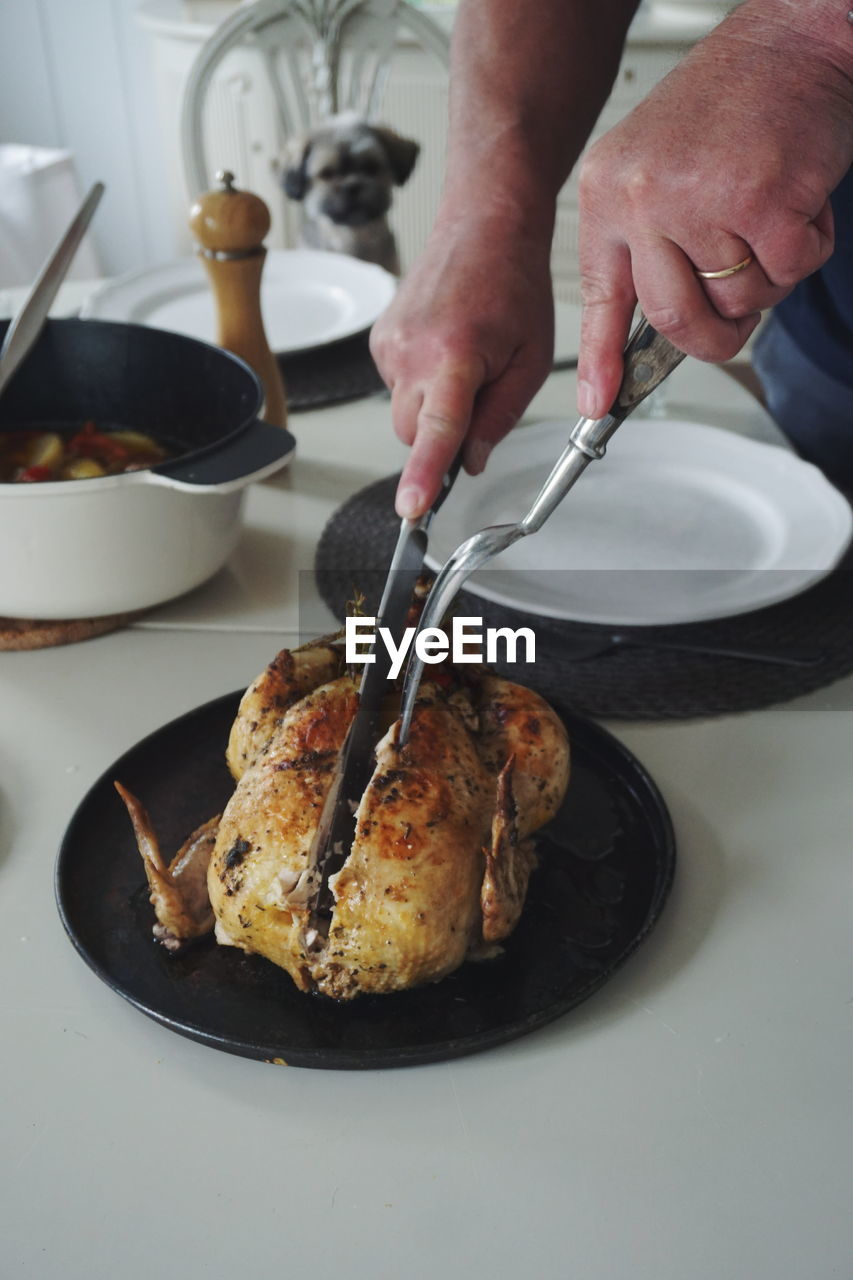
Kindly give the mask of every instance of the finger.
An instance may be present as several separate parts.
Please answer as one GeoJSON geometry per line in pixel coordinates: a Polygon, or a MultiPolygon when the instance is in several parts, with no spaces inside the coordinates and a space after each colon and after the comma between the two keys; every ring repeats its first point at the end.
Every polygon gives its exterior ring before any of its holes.
{"type": "Polygon", "coordinates": [[[483,365],[478,361],[440,369],[425,390],[417,417],[414,441],[397,489],[396,510],[401,517],[416,518],[428,509],[439,490],[442,479],[454,458],[469,427],[475,396],[483,380],[483,365]]]}
{"type": "Polygon", "coordinates": [[[392,301],[370,327],[368,334],[368,344],[371,356],[386,376],[386,371],[399,366],[401,358],[405,359],[411,346],[411,325],[407,318],[407,302],[406,281],[401,281],[392,301]]]}
{"type": "Polygon", "coordinates": [[[585,233],[582,223],[580,253],[581,289],[583,304],[577,382],[577,407],[580,414],[589,418],[603,417],[616,397],[622,378],[622,354],[631,324],[636,301],[628,246],[620,242],[601,242],[585,233]]]}
{"type": "Polygon", "coordinates": [[[391,394],[391,413],[393,430],[401,442],[411,446],[416,436],[418,417],[423,399],[422,392],[410,383],[399,381],[394,384],[391,394]]]}
{"type": "Polygon", "coordinates": [[[831,201],[827,197],[822,208],[813,219],[814,226],[823,243],[822,250],[826,253],[827,257],[831,255],[835,247],[835,233],[833,207],[831,201]]]}
{"type": "Polygon", "coordinates": [[[800,217],[789,216],[782,222],[776,221],[762,230],[760,237],[753,237],[756,248],[767,276],[774,285],[789,291],[801,280],[820,268],[832,254],[835,241],[832,210],[828,200],[813,218],[805,214],[800,217]]]}
{"type": "Polygon", "coordinates": [[[492,450],[517,424],[531,400],[550,373],[552,347],[548,346],[535,353],[535,362],[514,363],[495,381],[481,388],[476,398],[470,426],[464,445],[464,465],[469,474],[476,475],[483,471],[492,450]]]}
{"type": "Polygon", "coordinates": [[[778,287],[769,279],[757,254],[740,237],[727,236],[717,239],[710,250],[703,244],[701,251],[684,243],[679,246],[694,265],[695,272],[724,270],[746,260],[747,265],[732,275],[716,279],[699,278],[704,292],[717,313],[725,319],[740,319],[775,306],[790,290],[778,287]]]}
{"type": "Polygon", "coordinates": [[[677,245],[665,238],[638,242],[632,247],[632,269],[638,300],[649,322],[679,349],[701,360],[719,362],[730,359],[739,351],[760,318],[756,310],[746,316],[728,319],[718,314],[696,273],[693,263],[677,245]]]}

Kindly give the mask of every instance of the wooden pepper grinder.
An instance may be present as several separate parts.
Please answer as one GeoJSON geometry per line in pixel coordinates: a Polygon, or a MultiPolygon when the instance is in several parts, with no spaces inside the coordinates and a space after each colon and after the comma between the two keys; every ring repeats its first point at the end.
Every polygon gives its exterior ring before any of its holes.
{"type": "Polygon", "coordinates": [[[266,252],[263,241],[270,228],[270,213],[261,197],[234,187],[234,174],[222,170],[217,175],[218,188],[199,197],[190,210],[190,227],[199,244],[198,251],[206,267],[215,301],[217,317],[217,343],[245,360],[261,378],[265,394],[264,419],[283,428],[287,421],[286,400],[282,376],[265,334],[261,308],[261,279],[266,252]]]}

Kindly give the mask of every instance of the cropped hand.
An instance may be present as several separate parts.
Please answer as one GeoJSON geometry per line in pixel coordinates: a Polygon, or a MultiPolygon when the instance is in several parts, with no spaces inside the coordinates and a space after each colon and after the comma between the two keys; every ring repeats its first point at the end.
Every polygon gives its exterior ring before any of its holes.
{"type": "Polygon", "coordinates": [[[462,446],[464,467],[473,475],[482,471],[491,450],[515,424],[549,372],[553,348],[553,303],[550,274],[548,237],[510,233],[508,225],[499,218],[488,220],[472,216],[449,224],[440,219],[422,255],[371,334],[371,352],[391,392],[392,424],[400,440],[412,446],[397,492],[397,512],[414,518],[428,508],[451,461],[462,446]]]}
{"type": "Polygon", "coordinates": [[[590,418],[605,414],[618,391],[624,346],[637,301],[652,324],[682,350],[703,360],[720,361],[734,357],[759,321],[761,311],[780,301],[799,281],[819,268],[833,251],[833,223],[828,198],[853,159],[853,84],[850,76],[853,33],[841,7],[821,0],[747,0],[665,78],[641,105],[590,149],[582,166],[580,258],[584,307],[578,378],[578,409],[590,418]],[[712,281],[695,273],[723,269],[749,261],[735,273],[712,281]]]}

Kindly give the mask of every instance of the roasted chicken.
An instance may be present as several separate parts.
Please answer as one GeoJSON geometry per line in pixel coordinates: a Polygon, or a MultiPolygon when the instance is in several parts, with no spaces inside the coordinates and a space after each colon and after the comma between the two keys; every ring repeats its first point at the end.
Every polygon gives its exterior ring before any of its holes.
{"type": "Polygon", "coordinates": [[[120,787],[132,818],[158,920],[155,933],[168,947],[180,946],[214,925],[218,942],[262,955],[287,970],[299,988],[341,998],[402,989],[444,977],[469,957],[488,950],[512,932],[522,910],[535,857],[531,835],[559,809],[568,782],[570,749],[562,722],[538,694],[483,671],[441,669],[439,677],[423,683],[406,747],[397,746],[396,706],[389,707],[387,730],[377,746],[375,769],[355,812],[355,839],[340,868],[328,878],[329,912],[319,924],[316,910],[323,871],[317,839],[319,821],[342,745],[358,705],[357,682],[344,669],[341,651],[332,641],[280,653],[243,696],[225,756],[238,785],[223,814],[194,833],[166,868],[143,806],[120,787]],[[206,862],[207,901],[200,902],[196,887],[206,862]]]}

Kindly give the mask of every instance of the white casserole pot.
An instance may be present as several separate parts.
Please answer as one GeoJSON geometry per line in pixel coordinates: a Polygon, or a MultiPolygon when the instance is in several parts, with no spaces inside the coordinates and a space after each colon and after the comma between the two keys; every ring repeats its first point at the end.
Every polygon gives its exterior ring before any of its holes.
{"type": "Polygon", "coordinates": [[[244,362],[219,348],[178,335],[138,326],[92,321],[52,320],[0,401],[0,432],[23,428],[77,429],[88,419],[101,428],[122,426],[147,432],[176,449],[176,456],[151,469],[94,479],[0,484],[0,615],[17,618],[54,619],[93,617],[142,609],[178,596],[205,581],[223,565],[239,539],[246,486],[284,466],[294,450],[293,436],[256,418],[263,394],[259,380],[244,362]]]}

